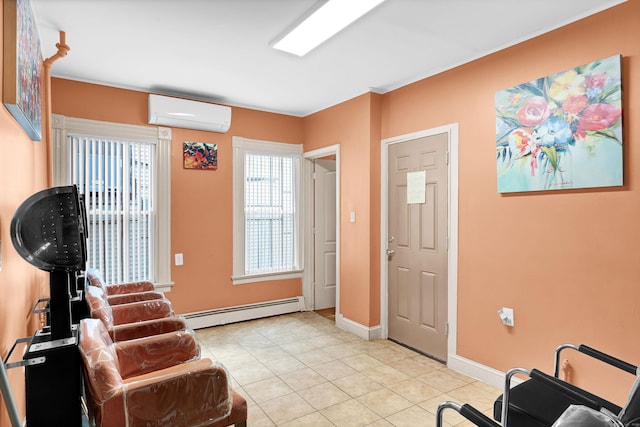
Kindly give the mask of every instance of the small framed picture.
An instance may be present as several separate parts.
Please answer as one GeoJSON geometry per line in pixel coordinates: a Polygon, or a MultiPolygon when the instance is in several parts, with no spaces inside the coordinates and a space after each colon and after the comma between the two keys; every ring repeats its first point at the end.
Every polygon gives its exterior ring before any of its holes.
{"type": "Polygon", "coordinates": [[[188,169],[217,170],[217,144],[213,144],[201,142],[189,142],[185,141],[183,144],[183,168],[188,169]]]}

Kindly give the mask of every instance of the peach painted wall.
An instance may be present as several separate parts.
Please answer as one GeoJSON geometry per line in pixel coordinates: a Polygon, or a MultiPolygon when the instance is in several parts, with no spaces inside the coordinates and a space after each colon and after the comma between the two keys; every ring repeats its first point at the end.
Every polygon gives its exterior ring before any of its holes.
{"type": "MultiPolygon", "coordinates": [[[[565,342],[586,343],[614,354],[635,364],[640,364],[640,344],[636,338],[640,319],[640,253],[638,249],[640,208],[640,95],[640,25],[640,1],[634,0],[516,46],[394,91],[383,96],[383,138],[457,122],[459,126],[459,239],[457,351],[459,355],[504,372],[514,365],[551,370],[555,346],[565,342]],[[501,195],[497,191],[496,174],[494,92],[505,88],[615,54],[623,55],[624,167],[624,187],[599,189],[501,195]],[[503,306],[515,308],[515,328],[503,327],[495,312],[503,306]]],[[[603,390],[612,398],[623,401],[630,381],[602,369],[589,378],[580,374],[581,358],[570,357],[577,383],[603,390]]]]}
{"type": "Polygon", "coordinates": [[[264,282],[254,284],[232,285],[230,279],[232,272],[232,136],[240,136],[253,139],[290,143],[303,143],[301,119],[293,117],[238,108],[233,108],[232,128],[225,134],[219,134],[173,129],[172,164],[172,243],[173,253],[184,253],[184,266],[173,267],[172,276],[176,284],[169,297],[184,312],[192,312],[285,298],[302,295],[301,279],[264,282]],[[218,171],[186,170],[182,168],[182,141],[200,141],[218,144],[218,171]]]}
{"type": "MultiPolygon", "coordinates": [[[[460,124],[458,354],[501,371],[517,364],[550,370],[552,349],[561,341],[587,342],[639,364],[640,345],[632,338],[640,320],[637,239],[640,208],[639,180],[640,152],[632,148],[640,136],[638,125],[640,62],[640,30],[634,17],[640,16],[640,1],[631,1],[548,34],[382,96],[367,94],[302,119],[234,107],[233,127],[227,135],[174,129],[172,152],[172,253],[183,252],[186,265],[172,268],[175,289],[168,295],[179,313],[300,295],[300,281],[230,286],[231,270],[231,135],[286,142],[305,142],[305,151],[337,143],[341,144],[342,315],[370,327],[379,323],[379,139],[456,122],[460,124]],[[496,90],[617,53],[624,55],[625,184],[623,188],[500,196],[496,191],[493,96],[496,90]],[[181,143],[185,140],[219,143],[220,166],[217,172],[184,171],[181,167],[181,143]],[[508,330],[500,324],[495,311],[505,305],[516,309],[516,327],[508,330]],[[349,211],[357,211],[357,223],[348,223],[349,211]]],[[[20,202],[45,185],[45,146],[30,142],[4,108],[0,114],[0,222],[3,268],[0,274],[0,341],[2,354],[15,337],[28,335],[30,326],[19,320],[44,287],[45,278],[16,256],[8,242],[9,219],[20,202]],[[22,168],[16,158],[32,159],[22,168]]],[[[53,112],[70,116],[142,125],[146,124],[146,93],[57,79],[53,83],[53,112]]],[[[608,392],[619,401],[624,393],[612,389],[626,381],[602,373],[595,380],[608,386],[608,392]]],[[[22,385],[11,372],[14,391],[22,385]]],[[[578,373],[574,374],[579,384],[590,382],[578,373]]],[[[584,362],[572,357],[572,364],[579,369],[584,362]]]]}
{"type": "MultiPolygon", "coordinates": [[[[231,285],[232,262],[232,136],[288,143],[303,143],[302,119],[294,117],[234,107],[232,113],[232,125],[230,130],[224,134],[176,128],[172,129],[171,166],[171,222],[172,254],[182,253],[184,257],[184,266],[172,266],[172,278],[176,285],[168,295],[177,313],[186,313],[290,297],[301,295],[301,279],[264,282],[253,284],[231,285]],[[197,141],[218,144],[218,169],[214,171],[185,170],[182,166],[182,141],[197,141]]],[[[62,79],[53,79],[53,112],[67,116],[147,126],[147,93],[108,87],[62,79]]]]}
{"type": "MultiPolygon", "coordinates": [[[[4,358],[15,340],[22,337],[31,336],[35,330],[41,327],[38,317],[31,315],[31,309],[36,300],[48,294],[48,275],[29,264],[14,250],[10,235],[10,224],[16,209],[28,196],[47,187],[46,174],[46,152],[44,142],[32,142],[3,105],[0,109],[0,243],[2,268],[0,272],[0,356],[4,358]]],[[[24,369],[16,368],[8,371],[15,400],[24,416],[24,369]]],[[[0,402],[0,426],[9,425],[4,402],[0,402]]],[[[11,361],[21,360],[21,347],[12,356],[11,361]]]]}
{"type": "MultiPolygon", "coordinates": [[[[28,197],[47,186],[46,165],[47,158],[45,143],[32,141],[13,118],[3,104],[0,108],[0,254],[1,258],[0,285],[0,357],[4,358],[16,339],[32,335],[35,330],[41,327],[39,317],[31,315],[32,307],[36,300],[48,294],[48,275],[29,264],[20,257],[12,245],[10,234],[10,224],[16,209],[28,197]]],[[[22,417],[24,416],[24,371],[21,367],[7,371],[14,398],[22,417]]],[[[10,425],[4,402],[0,397],[0,427],[10,425]]],[[[23,348],[19,347],[13,355],[11,361],[20,361],[23,348]]],[[[0,7],[0,29],[2,26],[2,7],[0,7]]],[[[2,63],[0,63],[0,82],[2,79],[2,63]]],[[[0,30],[0,40],[4,33],[0,30]]],[[[0,99],[2,94],[2,89],[0,85],[0,99]]]]}
{"type": "Polygon", "coordinates": [[[371,286],[370,290],[371,300],[370,304],[371,322],[368,326],[376,326],[380,324],[380,234],[381,209],[380,172],[381,152],[380,148],[381,140],[382,96],[378,94],[371,93],[370,116],[370,135],[369,140],[371,152],[370,163],[370,183],[369,187],[370,195],[370,249],[369,254],[371,262],[371,286]]]}
{"type": "Polygon", "coordinates": [[[380,116],[381,100],[380,95],[368,93],[304,118],[305,144],[305,152],[335,144],[340,144],[341,188],[340,238],[341,242],[340,279],[340,311],[346,318],[367,326],[379,325],[379,176],[375,179],[376,172],[379,168],[380,156],[371,148],[379,146],[380,136],[380,116]],[[349,217],[351,211],[356,212],[356,223],[350,223],[349,217]]]}

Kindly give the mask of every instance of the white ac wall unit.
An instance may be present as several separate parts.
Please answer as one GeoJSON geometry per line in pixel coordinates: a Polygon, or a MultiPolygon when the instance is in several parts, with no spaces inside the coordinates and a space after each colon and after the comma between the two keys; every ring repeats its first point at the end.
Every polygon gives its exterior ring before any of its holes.
{"type": "Polygon", "coordinates": [[[231,107],[177,98],[150,94],[148,100],[148,123],[173,127],[203,130],[222,133],[226,132],[230,128],[231,120],[231,107]]]}

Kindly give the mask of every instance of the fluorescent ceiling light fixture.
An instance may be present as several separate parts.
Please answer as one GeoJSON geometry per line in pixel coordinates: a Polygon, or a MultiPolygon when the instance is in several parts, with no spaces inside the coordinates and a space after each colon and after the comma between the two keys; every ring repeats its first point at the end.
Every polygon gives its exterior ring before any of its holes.
{"type": "Polygon", "coordinates": [[[276,49],[288,52],[299,56],[303,56],[310,51],[383,2],[385,0],[329,0],[272,46],[276,49]]]}

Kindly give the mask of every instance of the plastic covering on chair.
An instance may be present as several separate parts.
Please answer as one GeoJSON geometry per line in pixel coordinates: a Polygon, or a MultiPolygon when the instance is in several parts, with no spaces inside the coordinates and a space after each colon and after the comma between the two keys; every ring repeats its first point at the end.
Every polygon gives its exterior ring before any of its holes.
{"type": "Polygon", "coordinates": [[[186,330],[187,326],[186,320],[182,317],[170,317],[127,324],[119,325],[115,325],[108,329],[109,335],[113,341],[123,341],[171,332],[186,330]]]}
{"type": "Polygon", "coordinates": [[[604,412],[599,411],[586,407],[578,405],[571,405],[552,426],[555,427],[622,427],[625,425],[619,420],[604,412]]]}
{"type": "Polygon", "coordinates": [[[93,318],[100,318],[107,325],[111,323],[115,325],[162,318],[173,316],[174,314],[169,301],[165,299],[129,303],[111,306],[108,302],[104,293],[100,288],[90,286],[86,288],[86,299],[89,306],[90,313],[93,318]]]}
{"type": "Polygon", "coordinates": [[[157,300],[161,300],[166,299],[163,293],[159,292],[151,291],[143,292],[125,294],[121,294],[107,295],[106,297],[109,305],[117,305],[130,303],[137,302],[157,300]]]}
{"type": "Polygon", "coordinates": [[[146,281],[133,282],[113,284],[108,285],[106,284],[102,275],[98,270],[90,268],[86,270],[86,277],[89,285],[99,287],[103,289],[107,295],[126,294],[141,292],[156,291],[153,283],[146,281]]]}
{"type": "Polygon", "coordinates": [[[114,344],[102,323],[96,319],[83,319],[80,326],[81,330],[80,350],[85,367],[88,406],[96,427],[124,427],[155,426],[190,427],[211,425],[229,415],[232,408],[232,392],[226,369],[220,364],[207,359],[199,359],[198,345],[193,334],[189,332],[171,333],[114,344]]]}
{"type": "Polygon", "coordinates": [[[105,292],[108,304],[113,305],[159,299],[165,299],[164,293],[155,291],[152,282],[137,282],[109,285],[105,284],[101,274],[96,269],[88,269],[85,275],[85,282],[87,286],[92,286],[100,288],[105,292]]]}
{"type": "Polygon", "coordinates": [[[127,340],[152,335],[186,329],[186,323],[183,318],[175,317],[168,300],[164,299],[123,304],[112,306],[108,304],[103,290],[99,287],[87,286],[85,291],[86,299],[91,317],[102,321],[113,341],[127,340]]]}

